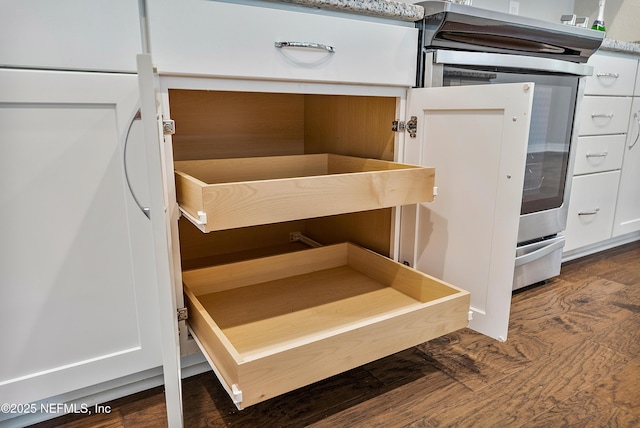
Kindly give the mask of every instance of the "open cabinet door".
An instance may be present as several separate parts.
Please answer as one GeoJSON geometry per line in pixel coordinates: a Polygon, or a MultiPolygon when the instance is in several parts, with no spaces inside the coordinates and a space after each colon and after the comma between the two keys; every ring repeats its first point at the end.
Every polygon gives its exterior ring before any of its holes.
{"type": "Polygon", "coordinates": [[[152,224],[158,297],[160,312],[160,325],[162,337],[162,353],[164,380],[168,425],[171,428],[183,426],[179,332],[177,316],[177,298],[173,286],[173,263],[171,250],[172,240],[170,223],[173,212],[167,209],[169,197],[165,193],[166,186],[164,182],[163,166],[167,154],[164,153],[163,134],[160,121],[161,115],[158,109],[159,103],[156,99],[158,78],[154,71],[151,56],[147,54],[139,54],[137,58],[138,75],[147,162],[150,197],[150,206],[148,214],[152,224]]]}
{"type": "Polygon", "coordinates": [[[405,162],[435,167],[438,195],[433,202],[418,204],[415,209],[403,208],[402,225],[401,259],[421,271],[467,290],[471,293],[470,328],[501,341],[506,340],[508,327],[519,221],[531,110],[534,88],[532,83],[414,89],[409,91],[407,117],[416,116],[418,128],[415,137],[406,136],[405,162]]]}

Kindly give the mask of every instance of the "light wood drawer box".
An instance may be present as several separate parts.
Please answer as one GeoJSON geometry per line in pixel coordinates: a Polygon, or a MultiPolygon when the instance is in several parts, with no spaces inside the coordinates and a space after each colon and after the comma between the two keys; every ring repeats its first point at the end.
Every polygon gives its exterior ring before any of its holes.
{"type": "Polygon", "coordinates": [[[632,101],[632,97],[605,97],[585,96],[581,107],[579,135],[594,135],[617,134],[626,133],[632,101]]]}
{"type": "Polygon", "coordinates": [[[618,134],[616,135],[590,136],[579,137],[576,154],[574,170],[574,175],[579,175],[620,169],[622,165],[626,135],[624,134],[618,134]]]}
{"type": "Polygon", "coordinates": [[[205,232],[369,210],[432,201],[435,169],[379,160],[329,154],[179,161],[174,162],[177,198],[181,208],[200,229],[205,232]]]}
{"type": "Polygon", "coordinates": [[[586,81],[585,92],[586,95],[609,95],[630,96],[633,94],[638,62],[636,58],[608,52],[598,52],[589,59],[588,63],[594,67],[594,71],[592,76],[587,77],[586,81]]]}
{"type": "Polygon", "coordinates": [[[189,324],[221,380],[239,408],[246,407],[465,327],[468,323],[469,293],[440,281],[371,251],[348,243],[344,243],[275,256],[183,272],[184,289],[189,313],[189,324]]]}
{"type": "Polygon", "coordinates": [[[375,22],[363,17],[331,16],[306,8],[269,6],[267,2],[260,6],[246,5],[229,2],[192,0],[154,0],[148,4],[150,42],[154,61],[161,74],[200,75],[227,77],[346,83],[394,85],[408,87],[415,85],[417,59],[418,31],[412,23],[375,22]],[[322,48],[276,48],[275,42],[303,42],[332,46],[334,53],[322,48]]]}

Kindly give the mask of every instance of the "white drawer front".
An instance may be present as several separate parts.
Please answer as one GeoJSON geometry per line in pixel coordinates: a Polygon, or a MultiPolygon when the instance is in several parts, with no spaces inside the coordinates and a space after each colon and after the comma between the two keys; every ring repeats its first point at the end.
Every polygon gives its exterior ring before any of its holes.
{"type": "Polygon", "coordinates": [[[580,137],[578,140],[574,170],[574,175],[577,175],[621,169],[624,151],[625,141],[625,134],[617,134],[619,135],[591,136],[580,137]]]}
{"type": "Polygon", "coordinates": [[[604,240],[611,237],[617,192],[620,174],[619,170],[574,177],[572,183],[571,196],[566,230],[564,234],[566,238],[565,252],[604,240]]]}
{"type": "Polygon", "coordinates": [[[120,71],[136,72],[136,55],[142,51],[140,19],[137,1],[103,1],[67,0],[50,1],[44,0],[21,0],[10,2],[4,2],[0,19],[0,40],[4,40],[0,49],[0,66],[73,70],[120,71]]]}
{"type": "Polygon", "coordinates": [[[581,107],[579,135],[596,135],[617,134],[626,133],[632,101],[632,97],[601,97],[585,96],[581,107]]]}
{"type": "Polygon", "coordinates": [[[201,0],[173,1],[160,0],[149,3],[150,35],[152,55],[160,73],[267,79],[411,86],[415,83],[417,55],[417,29],[402,23],[392,24],[318,14],[313,11],[296,11],[201,0]],[[275,42],[297,42],[315,44],[311,47],[276,47],[275,42]],[[330,52],[322,46],[331,47],[336,51],[330,52]]]}
{"type": "Polygon", "coordinates": [[[594,67],[594,74],[586,79],[585,94],[592,95],[632,95],[634,90],[634,83],[636,79],[636,71],[638,66],[638,62],[636,58],[608,52],[600,52],[591,57],[588,63],[594,67]]]}

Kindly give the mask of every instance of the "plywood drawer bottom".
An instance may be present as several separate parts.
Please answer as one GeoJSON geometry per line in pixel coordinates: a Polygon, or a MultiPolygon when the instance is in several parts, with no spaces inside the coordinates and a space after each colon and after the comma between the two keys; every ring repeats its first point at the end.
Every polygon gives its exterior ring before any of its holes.
{"type": "Polygon", "coordinates": [[[469,299],[468,293],[373,252],[351,244],[345,243],[282,255],[184,272],[183,278],[191,328],[229,390],[236,391],[236,405],[240,408],[249,406],[465,327],[468,321],[469,299]]]}

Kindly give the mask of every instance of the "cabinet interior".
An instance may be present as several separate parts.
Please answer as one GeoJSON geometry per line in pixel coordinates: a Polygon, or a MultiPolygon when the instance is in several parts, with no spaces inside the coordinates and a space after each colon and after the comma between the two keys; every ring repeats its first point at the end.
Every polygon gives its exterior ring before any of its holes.
{"type": "MultiPolygon", "coordinates": [[[[176,133],[173,137],[173,153],[174,161],[328,153],[394,161],[394,135],[390,125],[396,117],[396,98],[390,97],[218,91],[173,89],[169,91],[172,118],[176,123],[176,133]]],[[[290,233],[298,232],[324,245],[349,241],[388,256],[391,248],[392,208],[376,210],[203,233],[184,217],[179,220],[180,246],[183,270],[192,269],[299,250],[309,247],[299,242],[291,242],[290,233]]]]}

